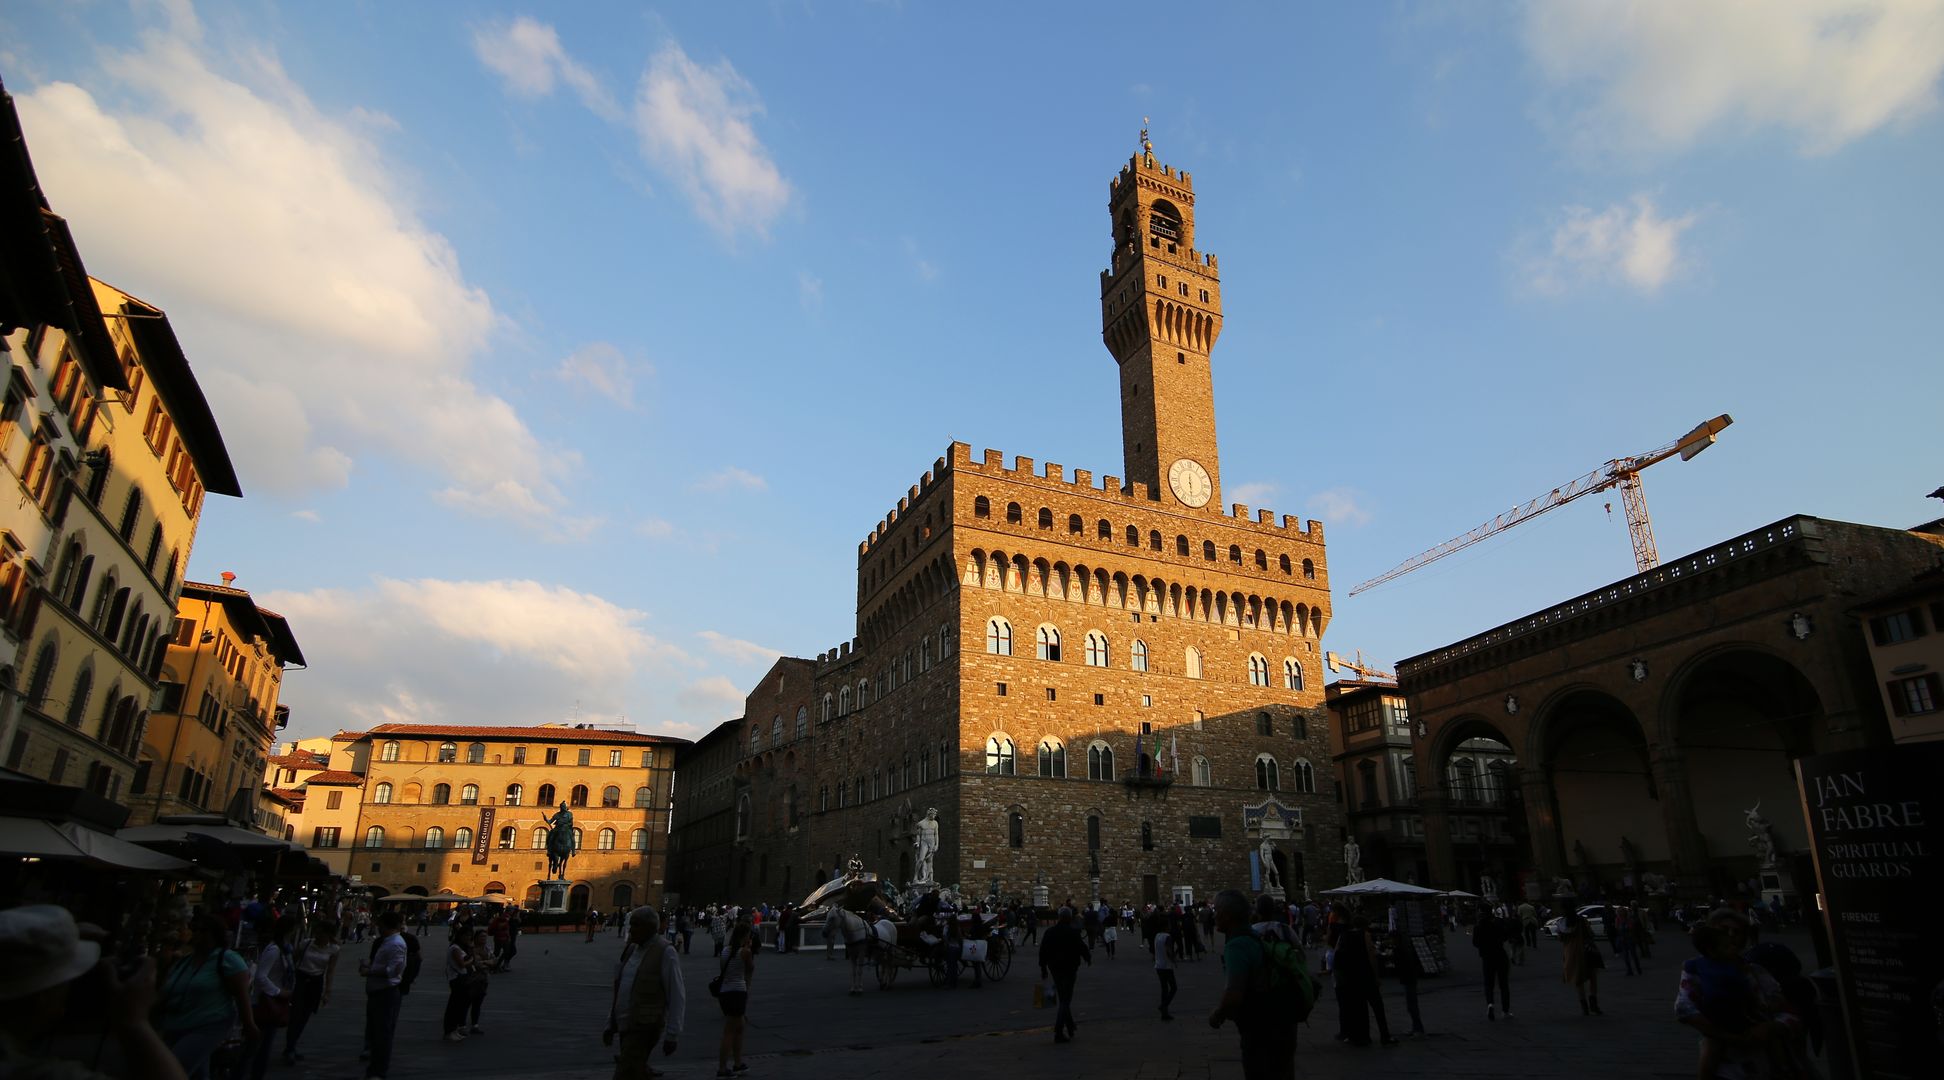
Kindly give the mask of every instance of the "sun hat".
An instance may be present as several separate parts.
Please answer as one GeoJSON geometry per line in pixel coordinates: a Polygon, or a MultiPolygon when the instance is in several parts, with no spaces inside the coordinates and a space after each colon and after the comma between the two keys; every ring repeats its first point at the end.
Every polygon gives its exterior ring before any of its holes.
{"type": "Polygon", "coordinates": [[[74,917],[65,909],[54,905],[31,905],[0,911],[0,1001],[10,1001],[69,982],[95,966],[101,956],[99,944],[81,940],[74,917]]]}

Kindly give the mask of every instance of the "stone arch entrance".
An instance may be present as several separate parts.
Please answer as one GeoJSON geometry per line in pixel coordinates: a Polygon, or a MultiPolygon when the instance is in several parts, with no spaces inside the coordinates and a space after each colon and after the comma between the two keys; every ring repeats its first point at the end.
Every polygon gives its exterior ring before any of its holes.
{"type": "Polygon", "coordinates": [[[1772,824],[1784,852],[1806,851],[1793,761],[1816,751],[1816,732],[1823,726],[1824,708],[1816,689],[1797,667],[1764,648],[1730,645],[1695,658],[1671,680],[1662,704],[1665,768],[1682,788],[1686,821],[1671,823],[1676,836],[1688,838],[1676,853],[1683,878],[1704,880],[1711,894],[1738,896],[1755,880],[1760,861],[1750,847],[1746,813],[1757,805],[1772,824]]]}
{"type": "Polygon", "coordinates": [[[1515,737],[1482,716],[1474,714],[1457,718],[1442,729],[1425,765],[1422,779],[1433,799],[1444,807],[1455,882],[1463,889],[1482,892],[1490,886],[1501,898],[1519,896],[1532,862],[1515,737]]]}
{"type": "Polygon", "coordinates": [[[1530,740],[1548,784],[1560,851],[1539,853],[1543,863],[1549,853],[1582,897],[1592,897],[1607,893],[1620,894],[1627,879],[1647,866],[1668,867],[1672,857],[1646,732],[1633,710],[1613,695],[1592,686],[1565,691],[1541,709],[1530,740]]]}

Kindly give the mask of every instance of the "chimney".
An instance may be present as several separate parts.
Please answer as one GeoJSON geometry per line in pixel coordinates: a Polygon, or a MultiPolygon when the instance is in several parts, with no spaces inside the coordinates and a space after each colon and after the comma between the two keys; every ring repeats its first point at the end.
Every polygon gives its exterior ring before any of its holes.
{"type": "Polygon", "coordinates": [[[227,587],[232,585],[237,576],[234,572],[228,571],[223,571],[220,576],[224,585],[227,587]]]}

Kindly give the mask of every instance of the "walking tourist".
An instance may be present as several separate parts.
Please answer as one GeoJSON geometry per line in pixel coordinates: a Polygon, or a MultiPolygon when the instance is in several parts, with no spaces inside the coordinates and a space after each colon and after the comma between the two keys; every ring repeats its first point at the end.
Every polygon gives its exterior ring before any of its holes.
{"type": "Polygon", "coordinates": [[[1340,1011],[1340,1038],[1357,1046],[1368,1046],[1370,1042],[1369,1025],[1370,1015],[1374,1013],[1380,1041],[1387,1046],[1397,1042],[1389,1030],[1378,982],[1379,964],[1366,917],[1358,915],[1339,928],[1336,939],[1334,975],[1340,1011]]]}
{"type": "Polygon", "coordinates": [[[315,1014],[329,1003],[331,987],[340,946],[337,942],[337,924],[325,919],[318,919],[309,938],[299,943],[297,950],[296,989],[289,1026],[285,1029],[283,1058],[286,1065],[295,1065],[303,1056],[297,1047],[306,1026],[315,1014]]]}
{"type": "Polygon", "coordinates": [[[1575,988],[1583,1015],[1603,1015],[1598,1002],[1598,974],[1605,964],[1592,932],[1591,924],[1574,911],[1569,911],[1562,917],[1563,925],[1558,937],[1562,948],[1562,981],[1575,988]]]}
{"type": "Polygon", "coordinates": [[[1412,1023],[1410,1034],[1414,1036],[1423,1036],[1425,1032],[1418,1001],[1418,983],[1424,973],[1422,962],[1411,939],[1401,927],[1390,932],[1391,953],[1407,1011],[1412,1023]]]}
{"type": "Polygon", "coordinates": [[[368,1080],[381,1080],[390,1069],[392,1051],[408,956],[402,916],[395,910],[389,910],[378,916],[377,938],[371,959],[360,963],[359,971],[366,981],[366,1009],[365,1042],[368,1056],[365,1075],[368,1080]]]}
{"type": "Polygon", "coordinates": [[[159,1032],[191,1080],[206,1079],[211,1057],[227,1039],[232,1028],[240,1019],[246,1045],[259,1036],[249,1001],[251,978],[250,966],[239,953],[224,946],[229,932],[219,917],[205,911],[190,918],[187,952],[173,963],[163,977],[159,1032]]]}
{"type": "Polygon", "coordinates": [[[1047,930],[1040,944],[1039,963],[1041,980],[1052,978],[1058,998],[1054,1038],[1055,1043],[1067,1043],[1078,1030],[1073,1017],[1073,995],[1081,962],[1091,965],[1091,951],[1074,924],[1074,913],[1071,907],[1061,907],[1057,915],[1055,925],[1047,930]]]}
{"type": "Polygon", "coordinates": [[[1636,936],[1632,909],[1623,906],[1614,913],[1612,947],[1615,955],[1622,960],[1624,974],[1630,977],[1640,973],[1636,936]]]}
{"type": "MultiPolygon", "coordinates": [[[[100,944],[82,940],[72,913],[52,905],[28,905],[0,911],[0,1025],[0,1072],[19,1077],[58,1077],[62,1080],[108,1080],[107,1074],[36,1054],[30,1049],[64,1022],[79,978],[98,970],[100,981],[83,992],[91,995],[88,1006],[102,1016],[119,1045],[124,1075],[149,1080],[186,1080],[185,1066],[149,1022],[157,991],[154,960],[144,957],[128,972],[118,975],[114,964],[102,965],[100,944]]],[[[214,920],[220,937],[221,920],[214,920]]]]}
{"type": "Polygon", "coordinates": [[[1218,1004],[1209,1017],[1210,1027],[1220,1028],[1225,1021],[1234,1020],[1240,1039],[1244,1080],[1294,1080],[1295,1027],[1286,1017],[1288,1001],[1273,988],[1266,950],[1250,926],[1251,907],[1244,893],[1229,888],[1216,894],[1213,906],[1217,930],[1226,937],[1223,955],[1224,989],[1218,1004]]]}
{"type": "Polygon", "coordinates": [[[750,922],[738,918],[718,958],[720,962],[718,1002],[725,1020],[718,1051],[717,1077],[729,1077],[746,1071],[748,1067],[743,1058],[743,1042],[746,1018],[758,947],[754,943],[750,922]]]}
{"type": "Polygon", "coordinates": [[[1529,948],[1536,948],[1538,943],[1539,921],[1537,909],[1529,900],[1519,904],[1516,910],[1524,947],[1529,948]]]}
{"type": "Polygon", "coordinates": [[[467,932],[460,930],[454,933],[447,950],[445,960],[445,976],[449,986],[449,994],[443,1016],[443,1038],[449,1042],[461,1042],[467,1037],[464,1029],[466,1012],[471,997],[471,977],[474,967],[470,945],[465,939],[467,932]]]}
{"type": "Polygon", "coordinates": [[[263,1080],[268,1070],[269,1059],[278,1030],[288,1028],[297,986],[295,940],[302,921],[296,914],[285,914],[276,918],[260,949],[251,982],[251,1005],[259,1033],[250,1043],[250,1080],[263,1080]]]}
{"type": "Polygon", "coordinates": [[[1169,1007],[1177,992],[1177,984],[1176,975],[1167,945],[1167,931],[1161,931],[1156,938],[1153,953],[1155,970],[1159,981],[1161,994],[1159,1009],[1162,1021],[1174,1020],[1169,1007]]]}
{"type": "Polygon", "coordinates": [[[1480,957],[1485,996],[1487,1007],[1486,1017],[1488,1021],[1496,1020],[1496,1007],[1503,1007],[1505,1019],[1513,1019],[1509,983],[1509,960],[1506,949],[1508,939],[1514,936],[1508,927],[1508,921],[1490,910],[1481,913],[1473,928],[1473,944],[1480,957]]]}
{"type": "Polygon", "coordinates": [[[659,1041],[665,1056],[674,1054],[685,1021],[686,995],[681,964],[674,945],[661,937],[659,914],[649,906],[637,907],[622,921],[629,935],[618,966],[603,1045],[612,1045],[618,1035],[614,1080],[646,1080],[655,1074],[648,1064],[655,1046],[659,1041]]]}
{"type": "Polygon", "coordinates": [[[471,965],[468,988],[466,1033],[471,1037],[483,1034],[479,1019],[490,983],[493,957],[488,931],[483,928],[474,928],[469,932],[471,936],[470,951],[471,965]]]}

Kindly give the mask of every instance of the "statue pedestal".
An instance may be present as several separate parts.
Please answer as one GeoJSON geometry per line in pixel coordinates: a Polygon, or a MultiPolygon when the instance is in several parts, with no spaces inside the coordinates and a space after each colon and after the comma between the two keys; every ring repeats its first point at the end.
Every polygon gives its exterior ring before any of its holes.
{"type": "Polygon", "coordinates": [[[1779,898],[1786,903],[1795,898],[1796,892],[1790,871],[1780,867],[1764,867],[1758,870],[1761,902],[1766,906],[1772,899],[1779,898]]]}
{"type": "Polygon", "coordinates": [[[542,913],[554,914],[565,913],[568,909],[568,898],[572,883],[565,880],[543,880],[537,883],[541,890],[540,906],[538,910],[542,913]]]}

